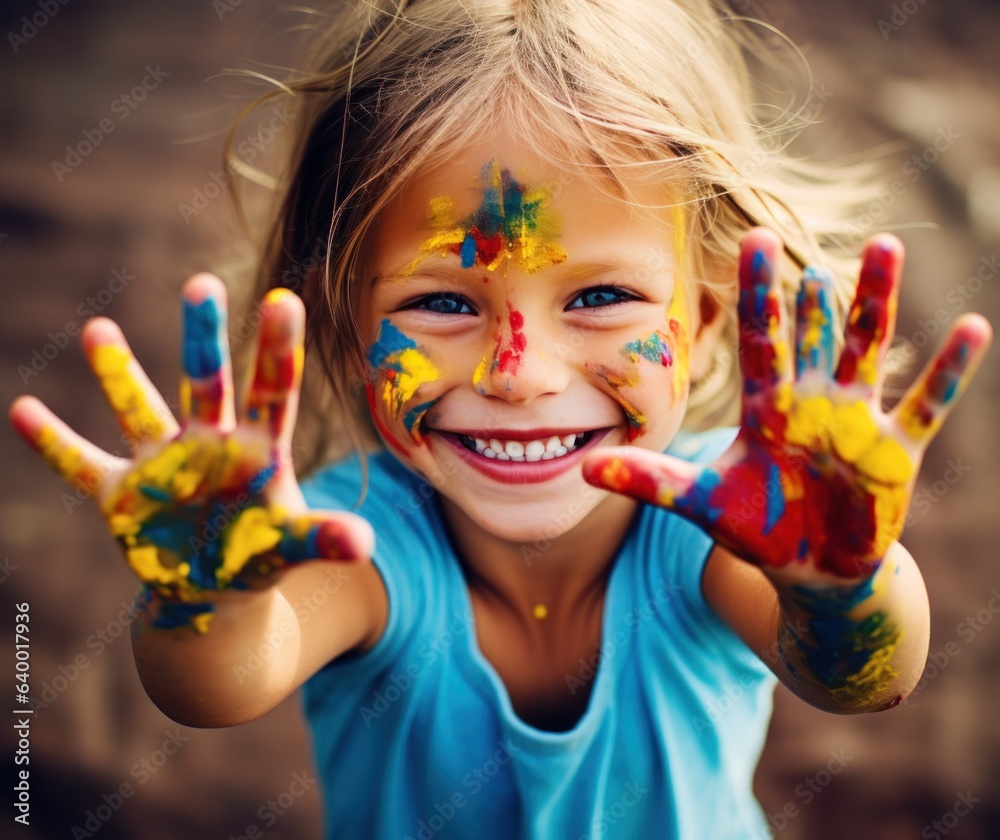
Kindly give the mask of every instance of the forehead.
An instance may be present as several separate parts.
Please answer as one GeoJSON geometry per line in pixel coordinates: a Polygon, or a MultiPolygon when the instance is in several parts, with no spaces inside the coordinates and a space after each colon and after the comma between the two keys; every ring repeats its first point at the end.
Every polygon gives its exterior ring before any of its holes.
{"type": "Polygon", "coordinates": [[[412,178],[378,215],[370,237],[370,255],[383,269],[397,259],[405,263],[428,235],[456,226],[506,225],[508,235],[517,236],[518,226],[543,233],[543,238],[559,242],[570,262],[582,257],[599,258],[600,252],[633,250],[629,258],[646,259],[639,251],[662,252],[669,249],[677,215],[665,187],[614,181],[602,170],[574,164],[562,165],[511,139],[475,144],[412,178]]]}

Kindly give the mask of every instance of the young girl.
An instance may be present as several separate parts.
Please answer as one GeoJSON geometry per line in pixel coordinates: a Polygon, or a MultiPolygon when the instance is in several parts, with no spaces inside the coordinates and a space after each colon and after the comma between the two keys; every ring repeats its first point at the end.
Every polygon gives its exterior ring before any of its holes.
{"type": "Polygon", "coordinates": [[[135,450],[133,461],[114,458],[82,439],[31,397],[14,403],[13,425],[69,482],[92,489],[142,588],[133,629],[136,665],[150,698],[174,719],[192,726],[230,726],[257,718],[302,685],[324,787],[330,838],[533,837],[761,838],[769,833],[750,789],[777,678],[812,705],[846,714],[895,706],[917,682],[928,650],[928,604],[913,558],[897,543],[922,453],[965,387],[991,338],[979,316],[962,318],[892,413],[881,412],[883,365],[892,336],[903,249],[885,234],[868,242],[853,304],[849,274],[820,247],[845,231],[845,189],[768,146],[750,108],[745,31],[706,0],[583,2],[576,0],[398,0],[335,16],[316,60],[281,88],[297,101],[297,136],[260,273],[263,318],[251,383],[237,413],[226,339],[226,290],[214,276],[198,274],[184,286],[182,415],[178,423],[143,374],[117,325],[98,317],[83,332],[84,349],[135,450]],[[324,380],[330,397],[313,403],[323,452],[332,435],[355,441],[356,454],[321,469],[301,489],[292,466],[291,445],[303,375],[312,394],[324,380]],[[281,655],[241,668],[245,653],[267,640],[281,655]]]}

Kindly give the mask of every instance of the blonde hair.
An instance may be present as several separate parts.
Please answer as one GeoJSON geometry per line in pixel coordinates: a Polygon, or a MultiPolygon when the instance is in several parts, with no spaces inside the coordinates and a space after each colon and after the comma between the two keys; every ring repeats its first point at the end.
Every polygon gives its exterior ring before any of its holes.
{"type": "MultiPolygon", "coordinates": [[[[736,263],[740,238],[752,225],[769,225],[782,235],[787,251],[780,268],[790,312],[804,264],[825,263],[837,277],[837,316],[841,324],[855,287],[854,268],[839,253],[857,251],[850,211],[870,194],[859,187],[858,173],[806,164],[787,153],[787,142],[811,119],[806,101],[793,108],[787,101],[765,113],[749,66],[762,53],[774,54],[775,30],[732,14],[723,5],[705,0],[363,0],[342,3],[317,35],[315,49],[304,65],[258,99],[243,115],[277,98],[289,98],[294,113],[293,140],[257,271],[256,300],[275,285],[295,289],[306,303],[308,355],[301,429],[308,436],[308,467],[346,449],[378,446],[360,386],[365,364],[362,330],[355,317],[363,280],[354,281],[362,244],[377,214],[416,172],[442,162],[492,126],[516,126],[518,135],[561,165],[616,186],[628,201],[622,181],[670,185],[685,200],[687,276],[697,279],[726,312],[727,322],[715,366],[693,388],[684,425],[691,428],[738,421],[739,370],[736,361],[736,263]]],[[[802,77],[803,57],[786,43],[782,52],[793,59],[788,79],[802,77]]],[[[237,172],[247,171],[230,147],[226,159],[237,172]]]]}

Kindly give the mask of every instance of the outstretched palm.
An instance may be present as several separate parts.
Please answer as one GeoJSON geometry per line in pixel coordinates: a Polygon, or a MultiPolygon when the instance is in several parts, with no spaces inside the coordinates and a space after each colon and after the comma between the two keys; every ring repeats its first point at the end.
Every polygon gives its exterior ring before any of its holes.
{"type": "Polygon", "coordinates": [[[112,456],[77,435],[39,403],[27,397],[14,404],[11,414],[15,427],[66,480],[96,497],[112,535],[120,542],[133,573],[173,605],[161,613],[160,623],[168,626],[189,623],[204,631],[212,608],[209,600],[220,590],[251,588],[268,582],[277,568],[308,559],[355,559],[370,554],[371,528],[351,515],[308,511],[292,472],[290,447],[302,367],[303,313],[300,301],[288,291],[276,290],[266,298],[254,376],[242,419],[236,423],[225,321],[225,291],[217,279],[202,274],[188,282],[184,295],[184,374],[182,379],[180,427],[139,366],[118,327],[103,318],[91,323],[83,335],[88,358],[135,452],[132,460],[112,456]]]}
{"type": "Polygon", "coordinates": [[[990,341],[990,327],[979,315],[959,319],[942,348],[891,413],[881,412],[882,365],[892,337],[903,256],[901,244],[893,236],[875,236],[866,247],[859,285],[845,330],[845,348],[835,368],[831,279],[822,269],[806,268],[798,298],[794,361],[785,334],[781,288],[775,267],[782,244],[770,230],[756,229],[744,239],[740,258],[739,350],[744,386],[741,429],[731,448],[705,468],[633,447],[598,450],[587,459],[583,470],[590,483],[673,509],[701,525],[721,544],[749,562],[808,580],[819,577],[856,578],[870,576],[902,529],[922,453],[967,384],[990,341]]]}

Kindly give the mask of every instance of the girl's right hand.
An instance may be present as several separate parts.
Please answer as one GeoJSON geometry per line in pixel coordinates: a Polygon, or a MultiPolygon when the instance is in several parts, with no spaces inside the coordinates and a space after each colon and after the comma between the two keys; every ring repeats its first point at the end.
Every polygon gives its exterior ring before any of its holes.
{"type": "Polygon", "coordinates": [[[114,456],[81,438],[34,397],[21,397],[11,406],[10,419],[16,430],[82,496],[94,496],[128,564],[146,588],[163,599],[157,624],[169,627],[189,624],[204,633],[219,593],[269,586],[279,568],[311,559],[349,561],[369,558],[374,544],[371,525],[353,514],[309,511],[292,469],[291,444],[302,373],[305,314],[301,300],[289,290],[274,289],[265,297],[253,379],[241,419],[236,419],[226,326],[226,293],[221,281],[208,273],[193,276],[183,288],[184,323],[180,426],[141,369],[117,324],[103,317],[90,321],[81,337],[88,358],[134,452],[131,459],[114,456]]]}

